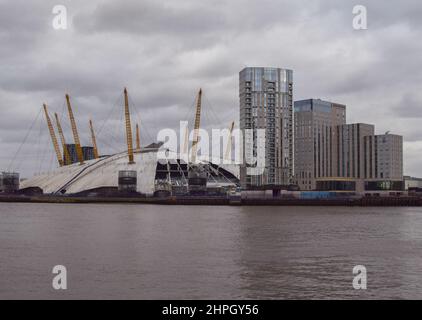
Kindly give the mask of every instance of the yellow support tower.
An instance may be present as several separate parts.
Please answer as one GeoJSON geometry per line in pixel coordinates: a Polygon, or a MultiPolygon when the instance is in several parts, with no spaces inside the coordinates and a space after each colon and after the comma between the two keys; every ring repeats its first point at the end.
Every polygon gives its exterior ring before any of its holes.
{"type": "Polygon", "coordinates": [[[72,164],[72,160],[69,153],[68,148],[67,148],[65,139],[61,124],[58,116],[56,112],[55,114],[56,123],[58,130],[60,139],[62,144],[64,155],[64,163],[65,165],[69,165],[72,164]]]}
{"type": "Polygon", "coordinates": [[[127,90],[128,89],[124,88],[124,93],[125,113],[125,119],[126,129],[127,143],[129,162],[129,164],[134,164],[133,140],[132,136],[131,121],[130,117],[129,104],[127,90]]]}
{"type": "Polygon", "coordinates": [[[185,128],[185,134],[183,148],[183,153],[181,154],[186,155],[188,154],[189,142],[189,129],[187,125],[185,128]]]}
{"type": "Polygon", "coordinates": [[[57,159],[59,163],[60,167],[63,166],[63,160],[59,146],[51,120],[49,116],[46,104],[43,104],[44,111],[50,135],[53,145],[56,155],[57,159]]]}
{"type": "Polygon", "coordinates": [[[97,159],[99,158],[99,153],[96,140],[95,132],[93,126],[92,120],[89,120],[89,124],[90,128],[92,141],[93,147],[94,158],[97,159]]]}
{"type": "Polygon", "coordinates": [[[200,123],[201,113],[202,93],[202,89],[200,89],[198,94],[196,107],[196,111],[194,127],[194,133],[192,145],[191,163],[195,163],[196,162],[197,152],[197,147],[199,136],[200,123]]]}
{"type": "Polygon", "coordinates": [[[232,141],[232,135],[235,123],[233,120],[232,122],[229,129],[229,133],[228,140],[225,153],[224,159],[227,160],[231,160],[230,157],[231,157],[232,141]]]}
{"type": "Polygon", "coordinates": [[[140,137],[140,133],[139,126],[140,125],[136,124],[136,149],[138,152],[141,150],[140,137]]]}
{"type": "Polygon", "coordinates": [[[81,165],[84,164],[84,159],[82,150],[78,133],[75,120],[70,102],[70,98],[68,94],[66,94],[66,100],[68,109],[69,117],[71,124],[74,140],[78,159],[81,165]]]}

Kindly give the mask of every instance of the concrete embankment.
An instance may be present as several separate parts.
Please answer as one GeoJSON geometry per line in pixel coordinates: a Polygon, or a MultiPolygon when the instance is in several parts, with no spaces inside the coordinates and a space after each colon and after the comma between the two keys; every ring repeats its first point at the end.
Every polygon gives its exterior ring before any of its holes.
{"type": "Polygon", "coordinates": [[[351,198],[308,199],[286,198],[253,198],[239,199],[241,198],[232,199],[224,197],[205,197],[201,196],[189,197],[176,197],[162,198],[140,197],[82,197],[60,196],[50,196],[46,195],[40,196],[28,196],[0,195],[0,202],[37,203],[60,203],[64,204],[93,203],[114,203],[137,204],[179,205],[198,205],[213,206],[235,205],[258,206],[422,206],[422,197],[373,197],[351,198]]]}
{"type": "Polygon", "coordinates": [[[313,199],[281,199],[277,198],[269,199],[242,199],[242,205],[272,206],[393,206],[422,206],[422,198],[416,197],[364,197],[362,198],[347,198],[313,199]]]}

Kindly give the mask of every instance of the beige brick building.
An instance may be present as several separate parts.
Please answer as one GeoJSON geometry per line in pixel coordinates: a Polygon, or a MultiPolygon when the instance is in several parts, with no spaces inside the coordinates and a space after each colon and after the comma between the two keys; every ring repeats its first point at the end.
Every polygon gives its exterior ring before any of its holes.
{"type": "Polygon", "coordinates": [[[295,118],[294,122],[295,142],[295,181],[301,190],[322,190],[355,191],[359,192],[383,190],[401,190],[403,186],[403,140],[402,136],[390,134],[376,135],[374,125],[362,123],[346,124],[346,106],[321,100],[310,99],[295,102],[295,118]]]}
{"type": "Polygon", "coordinates": [[[312,190],[316,189],[316,179],[322,177],[331,177],[337,175],[338,167],[336,155],[338,152],[338,144],[336,131],[336,127],[346,123],[346,106],[317,99],[310,99],[295,102],[295,117],[294,121],[295,143],[295,180],[301,190],[312,190]]]}

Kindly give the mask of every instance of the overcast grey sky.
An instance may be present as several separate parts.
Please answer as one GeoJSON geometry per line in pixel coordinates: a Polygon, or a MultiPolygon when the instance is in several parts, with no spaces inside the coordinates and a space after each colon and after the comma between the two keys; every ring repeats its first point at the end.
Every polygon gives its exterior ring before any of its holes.
{"type": "MultiPolygon", "coordinates": [[[[195,94],[200,86],[204,89],[209,112],[208,125],[225,128],[232,119],[238,119],[238,72],[246,66],[272,66],[292,69],[294,73],[294,100],[314,97],[346,104],[348,122],[375,123],[377,133],[390,131],[404,136],[405,174],[422,176],[422,130],[421,126],[422,112],[422,4],[420,0],[389,1],[287,0],[226,1],[170,0],[87,1],[75,0],[50,1],[0,0],[0,170],[7,168],[43,103],[48,103],[52,111],[63,112],[65,91],[71,95],[83,141],[89,143],[87,120],[92,117],[99,132],[100,148],[110,149],[114,127],[122,115],[112,107],[120,103],[123,87],[127,86],[141,121],[142,140],[153,140],[158,130],[165,127],[177,128],[180,120],[190,115],[195,94]],[[354,30],[352,26],[352,9],[359,3],[368,8],[368,30],[354,30]],[[58,4],[66,6],[69,26],[67,30],[55,30],[52,25],[53,17],[52,8],[58,4]]],[[[47,163],[52,163],[52,149],[45,126],[35,123],[29,137],[11,167],[24,172],[38,171],[47,163]]],[[[71,137],[69,126],[64,123],[68,141],[71,137]]]]}

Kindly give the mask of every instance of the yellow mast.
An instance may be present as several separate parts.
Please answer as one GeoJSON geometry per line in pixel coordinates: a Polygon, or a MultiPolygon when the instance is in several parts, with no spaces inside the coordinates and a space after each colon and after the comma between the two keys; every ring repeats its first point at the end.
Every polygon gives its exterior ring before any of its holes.
{"type": "Polygon", "coordinates": [[[85,163],[84,162],[83,154],[78,133],[72,109],[70,102],[70,98],[68,94],[66,94],[66,98],[69,116],[70,120],[76,149],[78,159],[81,165],[85,163]]]}
{"type": "Polygon", "coordinates": [[[128,89],[124,88],[124,92],[125,112],[126,134],[127,138],[127,143],[129,160],[129,164],[133,164],[134,162],[133,144],[132,133],[130,115],[129,108],[129,104],[127,90],[128,89]]]}
{"type": "Polygon", "coordinates": [[[44,111],[48,127],[53,145],[56,155],[58,161],[60,166],[63,166],[63,160],[59,146],[51,120],[49,116],[46,104],[43,104],[44,111]]]}
{"type": "Polygon", "coordinates": [[[93,126],[92,120],[89,120],[89,124],[90,128],[92,141],[93,147],[94,158],[97,159],[99,158],[99,154],[96,139],[95,132],[93,126]]]}
{"type": "Polygon", "coordinates": [[[225,153],[224,159],[226,160],[230,160],[229,158],[231,153],[232,143],[232,135],[234,127],[235,122],[233,120],[232,122],[229,129],[229,133],[228,140],[225,153]]]}
{"type": "Polygon", "coordinates": [[[197,100],[196,111],[194,127],[194,133],[192,145],[191,163],[195,163],[196,162],[197,152],[197,147],[199,136],[200,123],[202,95],[202,89],[200,89],[198,95],[197,100]]]}
{"type": "Polygon", "coordinates": [[[66,165],[70,165],[72,162],[66,143],[62,128],[57,113],[55,113],[56,124],[58,129],[60,139],[62,144],[64,155],[64,164],[66,165]]]}
{"type": "Polygon", "coordinates": [[[141,147],[140,142],[140,133],[139,126],[140,125],[136,124],[136,150],[139,151],[140,151],[141,147]]]}
{"type": "Polygon", "coordinates": [[[188,154],[189,134],[189,129],[187,125],[185,128],[185,133],[183,149],[183,155],[184,155],[188,154]]]}

